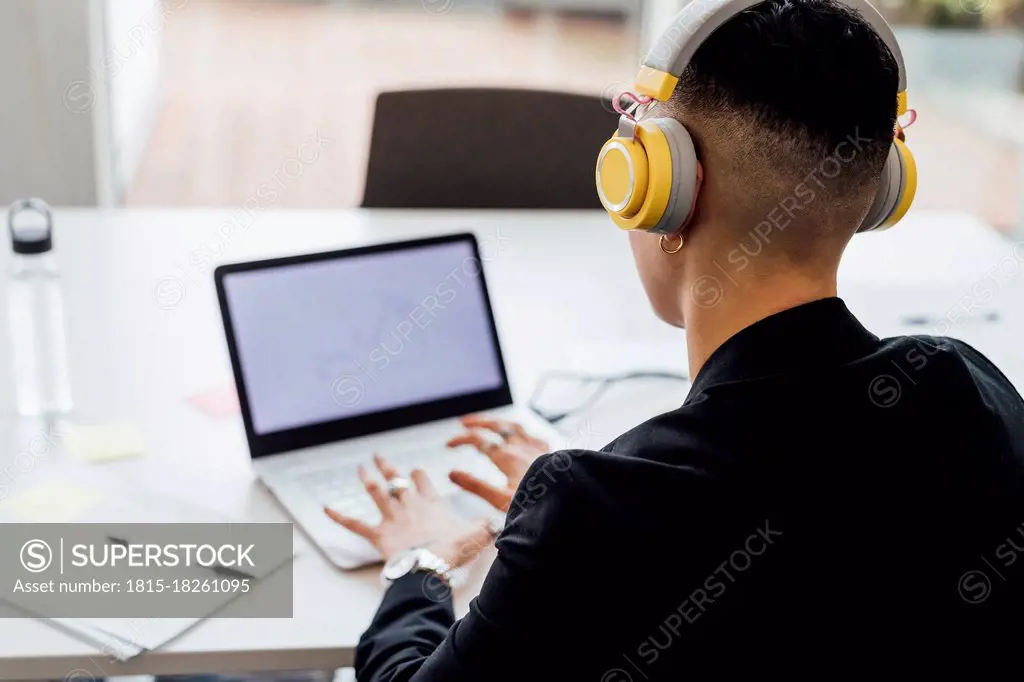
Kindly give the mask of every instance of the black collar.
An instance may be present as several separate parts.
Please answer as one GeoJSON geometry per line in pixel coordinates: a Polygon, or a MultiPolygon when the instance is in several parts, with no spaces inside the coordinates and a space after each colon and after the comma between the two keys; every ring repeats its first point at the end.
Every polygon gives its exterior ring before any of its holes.
{"type": "Polygon", "coordinates": [[[863,327],[840,298],[831,297],[794,307],[761,320],[743,329],[723,343],[708,359],[692,384],[687,402],[712,385],[732,381],[784,374],[824,365],[832,365],[852,360],[869,352],[876,347],[879,339],[863,327]]]}

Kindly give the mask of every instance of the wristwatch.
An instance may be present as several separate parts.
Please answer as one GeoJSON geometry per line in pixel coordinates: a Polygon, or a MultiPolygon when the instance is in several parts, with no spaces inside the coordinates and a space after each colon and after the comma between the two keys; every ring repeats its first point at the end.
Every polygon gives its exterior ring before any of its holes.
{"type": "Polygon", "coordinates": [[[493,540],[496,539],[504,529],[506,521],[506,515],[502,514],[499,516],[493,516],[488,518],[486,522],[487,529],[493,540]]]}
{"type": "Polygon", "coordinates": [[[454,589],[457,581],[452,568],[445,560],[425,548],[413,548],[400,553],[395,556],[386,563],[382,570],[381,576],[384,583],[388,585],[409,574],[420,572],[432,573],[445,583],[448,587],[454,589]]]}

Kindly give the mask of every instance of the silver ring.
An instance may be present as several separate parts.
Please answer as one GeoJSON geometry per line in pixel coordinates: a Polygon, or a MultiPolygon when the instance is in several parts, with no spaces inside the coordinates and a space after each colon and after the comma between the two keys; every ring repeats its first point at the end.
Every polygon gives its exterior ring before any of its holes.
{"type": "Polygon", "coordinates": [[[514,436],[517,435],[515,431],[511,430],[499,430],[499,435],[505,443],[509,443],[514,436]]]}
{"type": "Polygon", "coordinates": [[[395,499],[398,499],[402,493],[412,488],[412,483],[408,478],[402,477],[396,477],[387,480],[387,492],[389,496],[395,499]]]}

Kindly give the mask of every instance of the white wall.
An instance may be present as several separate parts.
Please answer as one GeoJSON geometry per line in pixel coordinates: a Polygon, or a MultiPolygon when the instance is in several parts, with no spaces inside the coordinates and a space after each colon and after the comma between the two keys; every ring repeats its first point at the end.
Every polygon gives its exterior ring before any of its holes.
{"type": "Polygon", "coordinates": [[[641,43],[641,56],[645,55],[654,42],[664,31],[670,25],[672,20],[681,9],[687,4],[688,0],[645,0],[643,8],[641,43]]]}
{"type": "Polygon", "coordinates": [[[38,195],[55,204],[96,205],[109,199],[108,162],[103,148],[106,111],[104,100],[88,86],[88,69],[97,48],[96,23],[100,16],[96,0],[3,0],[0,4],[0,85],[4,94],[4,102],[0,109],[0,206],[23,196],[38,195]]]}
{"type": "Polygon", "coordinates": [[[160,45],[163,26],[170,15],[185,8],[190,0],[0,0],[0,82],[6,99],[0,109],[0,207],[22,196],[39,196],[56,205],[107,205],[120,202],[136,171],[146,147],[160,104],[160,45]]]}
{"type": "Polygon", "coordinates": [[[110,137],[113,190],[116,202],[120,202],[135,175],[149,139],[162,101],[160,81],[162,30],[168,16],[186,6],[188,0],[173,0],[163,4],[160,0],[104,0],[104,49],[94,74],[107,90],[110,109],[110,137]]]}

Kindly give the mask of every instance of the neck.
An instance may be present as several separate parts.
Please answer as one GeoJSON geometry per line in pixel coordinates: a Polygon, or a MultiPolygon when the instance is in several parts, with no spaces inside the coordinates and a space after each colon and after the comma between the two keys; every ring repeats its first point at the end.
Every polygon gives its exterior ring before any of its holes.
{"type": "Polygon", "coordinates": [[[711,355],[726,341],[741,330],[767,317],[797,306],[837,295],[836,271],[825,275],[814,276],[792,273],[761,278],[753,277],[730,279],[720,273],[716,276],[709,274],[693,278],[687,285],[688,296],[683,296],[690,378],[695,378],[711,355]]]}

